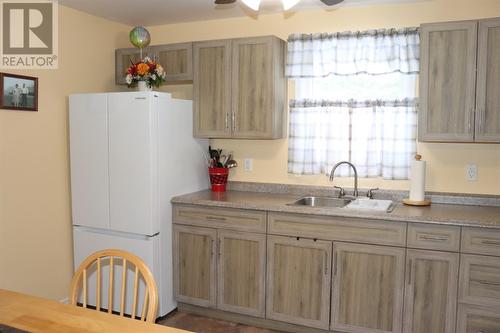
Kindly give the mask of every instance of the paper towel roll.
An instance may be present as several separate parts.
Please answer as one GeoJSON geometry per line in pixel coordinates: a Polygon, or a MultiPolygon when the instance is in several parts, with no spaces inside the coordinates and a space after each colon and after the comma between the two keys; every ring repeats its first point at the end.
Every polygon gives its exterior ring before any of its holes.
{"type": "Polygon", "coordinates": [[[409,199],[412,201],[423,201],[425,198],[425,189],[426,167],[426,162],[418,159],[411,162],[411,173],[410,190],[409,199]]]}

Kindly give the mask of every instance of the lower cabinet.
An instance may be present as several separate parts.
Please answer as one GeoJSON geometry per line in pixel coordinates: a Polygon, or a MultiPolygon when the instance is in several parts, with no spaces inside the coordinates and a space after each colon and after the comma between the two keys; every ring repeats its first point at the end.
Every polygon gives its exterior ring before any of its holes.
{"type": "Polygon", "coordinates": [[[331,264],[332,242],[308,239],[277,236],[270,236],[268,237],[267,298],[267,318],[300,325],[324,329],[328,329],[329,325],[330,293],[331,281],[331,264]]]}
{"type": "Polygon", "coordinates": [[[217,271],[218,271],[217,298],[217,308],[228,311],[260,317],[265,317],[265,283],[266,261],[266,235],[222,230],[218,230],[218,235],[219,249],[217,271]]]}
{"type": "Polygon", "coordinates": [[[215,287],[216,277],[216,241],[217,233],[215,229],[174,225],[173,230],[173,240],[174,292],[178,301],[206,307],[216,307],[216,291],[215,287]]]}
{"type": "Polygon", "coordinates": [[[442,333],[455,333],[455,327],[458,277],[459,257],[458,253],[452,253],[409,249],[407,252],[406,264],[407,268],[405,294],[403,329],[403,333],[427,333],[431,332],[442,333]]]}
{"type": "Polygon", "coordinates": [[[177,300],[184,303],[213,308],[260,317],[264,317],[265,311],[265,274],[266,234],[249,233],[217,229],[179,225],[174,225],[173,230],[174,240],[173,244],[174,270],[174,289],[177,300]]]}
{"type": "Polygon", "coordinates": [[[500,332],[500,309],[495,310],[476,306],[466,305],[460,305],[458,311],[458,322],[457,333],[496,333],[500,332]]]}
{"type": "Polygon", "coordinates": [[[335,242],[333,246],[334,254],[333,284],[332,297],[332,318],[331,329],[335,331],[361,333],[401,332],[403,301],[405,249],[392,247],[342,243],[335,242]]]}

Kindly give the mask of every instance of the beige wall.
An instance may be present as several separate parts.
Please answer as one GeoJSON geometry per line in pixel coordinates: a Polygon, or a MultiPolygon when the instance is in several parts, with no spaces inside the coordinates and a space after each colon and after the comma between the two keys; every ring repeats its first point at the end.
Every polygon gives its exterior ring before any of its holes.
{"type": "Polygon", "coordinates": [[[57,299],[66,299],[72,272],[72,242],[70,209],[67,122],[67,95],[78,92],[96,92],[114,89],[114,48],[127,45],[128,27],[91,16],[60,6],[59,11],[59,70],[9,71],[7,72],[39,77],[39,112],[25,112],[0,110],[0,287],[57,299]]]}
{"type": "MultiPolygon", "coordinates": [[[[262,15],[257,18],[240,18],[149,27],[155,44],[274,34],[284,39],[291,33],[328,32],[371,29],[375,28],[416,26],[425,22],[473,19],[500,16],[500,0],[432,0],[414,4],[392,5],[385,5],[370,7],[354,7],[328,10],[319,10],[288,14],[262,15]]],[[[435,191],[500,194],[500,145],[468,144],[419,144],[418,149],[428,163],[428,176],[427,189],[435,191]],[[478,182],[466,182],[465,177],[465,168],[467,163],[474,163],[478,164],[478,182]]],[[[235,169],[231,176],[232,180],[300,184],[331,185],[325,176],[310,176],[298,177],[287,174],[287,140],[265,141],[221,140],[213,140],[212,145],[234,151],[237,160],[242,164],[242,158],[249,157],[254,159],[254,172],[245,172],[242,167],[235,169]]],[[[380,187],[390,189],[408,189],[407,181],[385,181],[378,179],[361,179],[360,187],[380,187]]],[[[192,87],[187,86],[172,86],[164,89],[181,98],[192,98],[192,87]]],[[[353,180],[342,179],[335,182],[341,185],[351,185],[353,180]]]]}

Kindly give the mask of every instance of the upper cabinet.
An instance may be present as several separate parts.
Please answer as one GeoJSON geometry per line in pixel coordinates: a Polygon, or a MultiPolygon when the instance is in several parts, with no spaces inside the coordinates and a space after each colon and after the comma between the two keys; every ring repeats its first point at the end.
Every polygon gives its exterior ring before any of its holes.
{"type": "Polygon", "coordinates": [[[500,142],[500,97],[495,93],[500,87],[500,18],[489,20],[423,24],[421,28],[421,63],[420,86],[419,141],[450,142],[500,142]]]}
{"type": "MultiPolygon", "coordinates": [[[[143,51],[143,57],[149,56],[157,60],[166,70],[166,82],[175,83],[179,82],[181,83],[193,80],[192,59],[192,43],[180,43],[178,44],[171,44],[150,46],[143,51]]],[[[125,48],[115,50],[115,78],[116,84],[126,84],[125,77],[128,68],[132,62],[138,62],[140,59],[140,51],[136,48],[125,48]]]]}
{"type": "Polygon", "coordinates": [[[479,22],[477,85],[476,110],[476,119],[475,138],[479,141],[489,142],[491,141],[500,142],[500,44],[500,19],[492,19],[479,22]]]}
{"type": "Polygon", "coordinates": [[[258,139],[275,139],[284,137],[287,93],[287,81],[284,74],[286,43],[277,37],[267,36],[261,37],[228,40],[201,42],[194,44],[194,133],[196,137],[258,139]]]}

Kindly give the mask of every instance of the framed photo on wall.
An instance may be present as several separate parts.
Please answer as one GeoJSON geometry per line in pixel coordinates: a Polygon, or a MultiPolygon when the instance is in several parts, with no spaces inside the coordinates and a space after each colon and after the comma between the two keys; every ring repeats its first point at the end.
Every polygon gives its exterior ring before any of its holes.
{"type": "Polygon", "coordinates": [[[23,111],[38,111],[38,78],[34,77],[4,73],[0,73],[0,109],[16,110],[23,111]]]}

